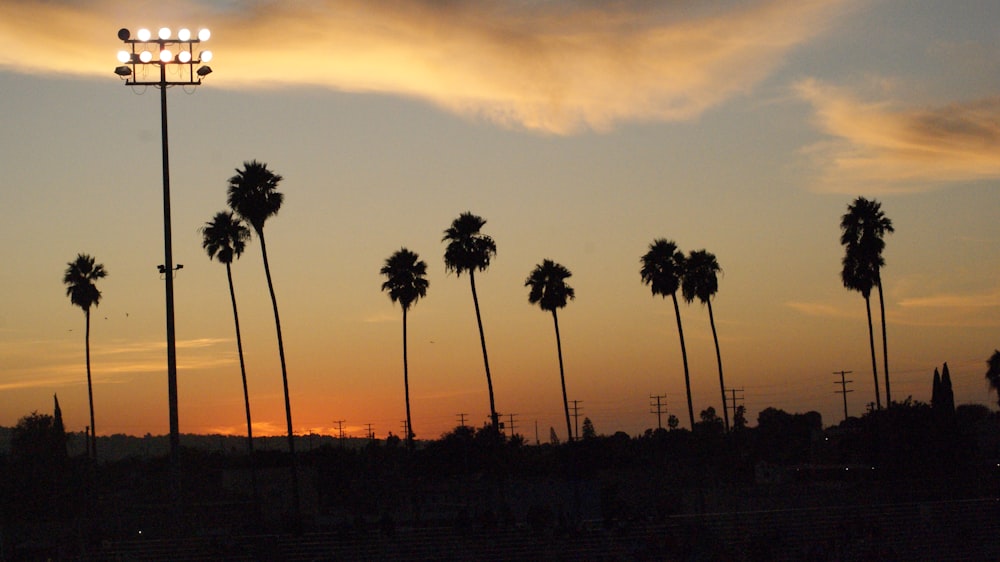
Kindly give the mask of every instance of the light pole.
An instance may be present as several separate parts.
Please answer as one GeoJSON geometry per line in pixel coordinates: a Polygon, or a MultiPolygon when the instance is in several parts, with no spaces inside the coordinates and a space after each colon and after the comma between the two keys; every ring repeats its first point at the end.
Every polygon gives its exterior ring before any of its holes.
{"type": "Polygon", "coordinates": [[[155,39],[148,29],[139,29],[134,39],[128,29],[123,28],[118,31],[118,37],[128,49],[119,51],[118,60],[121,64],[114,71],[129,86],[151,86],[160,88],[162,152],[164,243],[164,264],[158,266],[165,279],[169,418],[171,463],[176,472],[179,465],[179,440],[176,351],[173,280],[175,268],[172,255],[167,110],[166,90],[170,85],[196,86],[213,70],[205,64],[211,60],[211,51],[200,50],[200,44],[210,38],[210,31],[203,29],[194,37],[188,29],[180,29],[175,39],[169,28],[160,28],[155,39]]]}

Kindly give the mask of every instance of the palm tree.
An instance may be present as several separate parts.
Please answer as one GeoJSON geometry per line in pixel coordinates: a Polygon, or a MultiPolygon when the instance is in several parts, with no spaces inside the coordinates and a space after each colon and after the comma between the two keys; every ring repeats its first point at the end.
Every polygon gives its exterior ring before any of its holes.
{"type": "Polygon", "coordinates": [[[72,304],[78,306],[84,311],[86,323],[85,340],[85,349],[89,408],[90,418],[90,440],[88,450],[89,457],[96,461],[97,457],[96,435],[90,357],[90,308],[98,306],[101,298],[101,293],[97,288],[94,282],[107,276],[107,272],[103,264],[95,263],[95,258],[87,254],[80,253],[75,260],[68,263],[64,275],[63,281],[67,286],[66,294],[70,297],[72,304]]]}
{"type": "Polygon", "coordinates": [[[860,292],[865,299],[874,383],[876,408],[881,410],[880,393],[877,372],[877,366],[870,301],[870,295],[875,282],[871,264],[862,259],[853,251],[848,251],[842,261],[843,266],[841,276],[844,286],[849,289],[860,292]]]}
{"type": "Polygon", "coordinates": [[[411,416],[408,377],[407,336],[407,315],[409,308],[426,295],[429,283],[425,277],[427,265],[424,261],[420,260],[418,255],[404,247],[393,253],[387,260],[379,272],[386,278],[381,287],[382,291],[387,291],[391,300],[399,303],[402,309],[403,321],[403,340],[404,386],[407,427],[406,446],[412,450],[414,433],[411,416]]]}
{"type": "Polygon", "coordinates": [[[689,252],[682,282],[682,293],[686,302],[690,304],[696,297],[702,304],[707,305],[716,351],[723,410],[724,427],[727,433],[730,429],[721,356],[712,306],[712,297],[718,292],[718,273],[722,272],[715,255],[705,250],[698,250],[689,252]]]}
{"type": "Polygon", "coordinates": [[[1000,403],[1000,350],[995,350],[995,351],[987,362],[988,368],[985,376],[990,386],[998,395],[998,403],[1000,403]]]}
{"type": "Polygon", "coordinates": [[[884,298],[880,271],[885,264],[882,255],[885,245],[885,234],[894,232],[891,220],[885,216],[878,201],[858,197],[848,208],[841,220],[841,244],[845,246],[846,254],[856,254],[853,258],[863,263],[862,267],[869,269],[873,277],[873,285],[878,288],[882,331],[883,362],[886,394],[886,405],[891,405],[890,379],[888,366],[887,343],[884,298]]]}
{"type": "Polygon", "coordinates": [[[245,406],[248,451],[251,461],[251,476],[256,497],[256,477],[253,462],[254,453],[250,404],[238,313],[231,268],[232,261],[241,256],[251,235],[249,228],[231,212],[220,211],[201,230],[203,237],[202,245],[210,259],[214,258],[225,265],[233,311],[245,406]]]}
{"type": "Polygon", "coordinates": [[[538,304],[543,311],[551,311],[553,318],[555,330],[565,416],[569,441],[573,441],[573,435],[569,412],[563,363],[557,309],[565,307],[568,301],[575,298],[575,290],[566,284],[565,280],[573,275],[567,268],[549,259],[545,260],[534,268],[525,281],[525,286],[530,287],[529,296],[529,303],[538,304]]]}
{"type": "Polygon", "coordinates": [[[480,232],[482,227],[486,224],[486,220],[469,212],[464,212],[452,222],[451,226],[444,231],[442,242],[447,242],[444,258],[446,270],[455,272],[459,278],[463,272],[468,272],[470,281],[482,349],[489,395],[491,420],[494,432],[499,432],[499,422],[495,404],[493,388],[475,281],[475,270],[485,271],[496,254],[496,244],[491,237],[480,232]]]}
{"type": "Polygon", "coordinates": [[[263,230],[266,220],[277,214],[283,202],[283,194],[277,191],[277,186],[283,178],[267,168],[267,164],[253,160],[244,163],[244,170],[236,169],[237,173],[228,180],[227,201],[230,208],[253,228],[259,241],[274,315],[283,385],[288,444],[290,453],[293,490],[293,509],[296,518],[300,511],[300,501],[297,466],[287,372],[279,313],[268,261],[265,237],[263,230]]]}
{"type": "Polygon", "coordinates": [[[650,286],[653,296],[659,295],[665,298],[668,294],[672,296],[680,341],[684,371],[690,424],[693,430],[695,422],[692,400],[688,364],[678,301],[676,293],[680,286],[685,270],[685,256],[677,247],[674,242],[664,239],[657,239],[649,245],[649,250],[641,258],[642,266],[640,272],[643,283],[650,286]]]}

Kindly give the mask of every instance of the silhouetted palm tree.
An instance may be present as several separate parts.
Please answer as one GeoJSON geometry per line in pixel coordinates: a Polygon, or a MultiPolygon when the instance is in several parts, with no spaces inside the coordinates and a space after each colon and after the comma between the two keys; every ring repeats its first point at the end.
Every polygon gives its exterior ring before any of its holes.
{"type": "Polygon", "coordinates": [[[296,519],[300,512],[300,501],[297,466],[287,372],[279,313],[270,270],[263,228],[267,219],[277,214],[283,202],[283,194],[277,191],[277,186],[283,178],[267,168],[267,164],[254,160],[244,163],[244,170],[236,169],[237,173],[228,180],[227,201],[230,208],[253,228],[259,241],[274,315],[283,385],[288,444],[292,463],[293,495],[293,508],[296,519]]]}
{"type": "Polygon", "coordinates": [[[454,271],[458,277],[464,272],[468,271],[483,354],[489,396],[491,420],[494,432],[499,432],[499,422],[495,404],[491,374],[489,366],[487,351],[475,283],[475,270],[485,271],[496,254],[496,244],[490,236],[481,233],[481,228],[485,225],[486,220],[469,212],[464,212],[452,222],[451,226],[444,231],[443,242],[447,242],[444,258],[447,271],[454,271]]]}
{"type": "Polygon", "coordinates": [[[74,261],[69,262],[65,271],[63,281],[67,286],[66,294],[70,297],[72,304],[78,306],[84,311],[86,320],[85,341],[85,350],[90,422],[90,440],[88,448],[88,454],[92,459],[97,460],[96,435],[90,357],[90,308],[98,306],[101,298],[101,293],[97,288],[94,282],[107,276],[107,272],[103,264],[95,263],[95,258],[87,254],[80,253],[74,261]]]}
{"type": "Polygon", "coordinates": [[[654,296],[659,295],[665,298],[668,294],[672,297],[680,341],[684,371],[689,419],[693,431],[695,422],[691,392],[689,372],[679,306],[676,293],[680,286],[685,270],[685,256],[677,247],[674,242],[664,239],[657,239],[649,245],[649,250],[641,258],[642,266],[640,272],[643,283],[649,285],[654,296]]]}
{"type": "Polygon", "coordinates": [[[714,315],[711,300],[718,290],[718,274],[721,270],[715,255],[705,250],[698,250],[689,252],[682,282],[682,293],[686,302],[690,303],[696,298],[703,304],[707,305],[716,351],[723,408],[724,429],[728,432],[730,428],[722,365],[721,354],[714,319],[714,315]]]}
{"type": "Polygon", "coordinates": [[[880,270],[885,265],[882,253],[885,247],[885,234],[894,232],[891,220],[885,216],[878,201],[858,197],[848,208],[841,220],[841,244],[845,246],[846,254],[854,253],[857,260],[872,272],[874,285],[878,289],[882,330],[883,362],[886,393],[886,405],[891,405],[890,379],[888,366],[887,343],[884,298],[880,270]]]}
{"type": "Polygon", "coordinates": [[[841,275],[844,286],[848,289],[860,292],[865,299],[874,383],[876,408],[881,409],[880,393],[877,372],[877,366],[870,301],[870,296],[874,283],[874,273],[870,263],[859,257],[855,251],[848,251],[842,261],[842,271],[841,275]]]}
{"type": "Polygon", "coordinates": [[[525,281],[525,286],[530,288],[528,301],[532,304],[538,304],[543,311],[551,311],[554,322],[565,416],[569,441],[573,440],[572,426],[570,420],[559,329],[557,310],[566,306],[567,301],[575,298],[575,290],[566,284],[565,280],[573,275],[567,268],[549,259],[545,260],[534,268],[525,281]]]}
{"type": "Polygon", "coordinates": [[[401,248],[386,259],[380,273],[386,278],[381,287],[382,291],[387,291],[391,300],[400,304],[403,316],[403,341],[404,385],[407,428],[406,444],[412,450],[414,434],[411,415],[408,379],[407,334],[407,315],[409,308],[426,295],[429,283],[425,277],[427,265],[417,254],[405,248],[401,248]]]}
{"type": "MultiPolygon", "coordinates": [[[[252,424],[248,387],[237,306],[231,269],[232,262],[241,256],[250,237],[250,230],[232,212],[220,211],[201,230],[203,237],[203,246],[210,259],[214,258],[225,265],[232,305],[245,404],[248,443],[248,451],[251,461],[252,480],[257,480],[253,468],[253,447],[252,424]]],[[[253,489],[256,495],[256,482],[253,489]]]]}
{"type": "Polygon", "coordinates": [[[988,381],[990,386],[998,395],[998,404],[1000,404],[1000,350],[996,350],[994,352],[987,362],[988,368],[985,376],[988,381]]]}

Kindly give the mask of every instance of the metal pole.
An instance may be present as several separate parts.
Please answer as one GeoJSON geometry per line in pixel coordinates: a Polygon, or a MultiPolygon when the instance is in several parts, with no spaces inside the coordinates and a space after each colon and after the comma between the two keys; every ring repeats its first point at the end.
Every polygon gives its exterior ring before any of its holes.
{"type": "Polygon", "coordinates": [[[175,333],[173,277],[174,271],[172,256],[171,217],[168,139],[167,98],[166,66],[160,63],[160,85],[163,189],[164,243],[164,262],[167,352],[170,447],[171,466],[179,473],[179,436],[176,349],[176,337],[175,333]]]}

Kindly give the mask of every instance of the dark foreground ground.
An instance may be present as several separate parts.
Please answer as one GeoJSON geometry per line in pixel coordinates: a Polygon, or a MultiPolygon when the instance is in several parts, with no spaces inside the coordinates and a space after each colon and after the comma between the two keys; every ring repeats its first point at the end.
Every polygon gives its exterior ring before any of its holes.
{"type": "Polygon", "coordinates": [[[624,522],[609,528],[585,525],[571,532],[551,528],[537,533],[523,527],[493,528],[445,526],[425,527],[347,526],[335,531],[279,535],[197,537],[186,539],[136,539],[107,543],[83,560],[241,560],[310,561],[411,560],[498,561],[505,560],[600,561],[650,560],[817,561],[919,560],[934,561],[1000,560],[1000,501],[992,498],[973,500],[720,513],[692,516],[671,516],[663,523],[624,522]]]}

